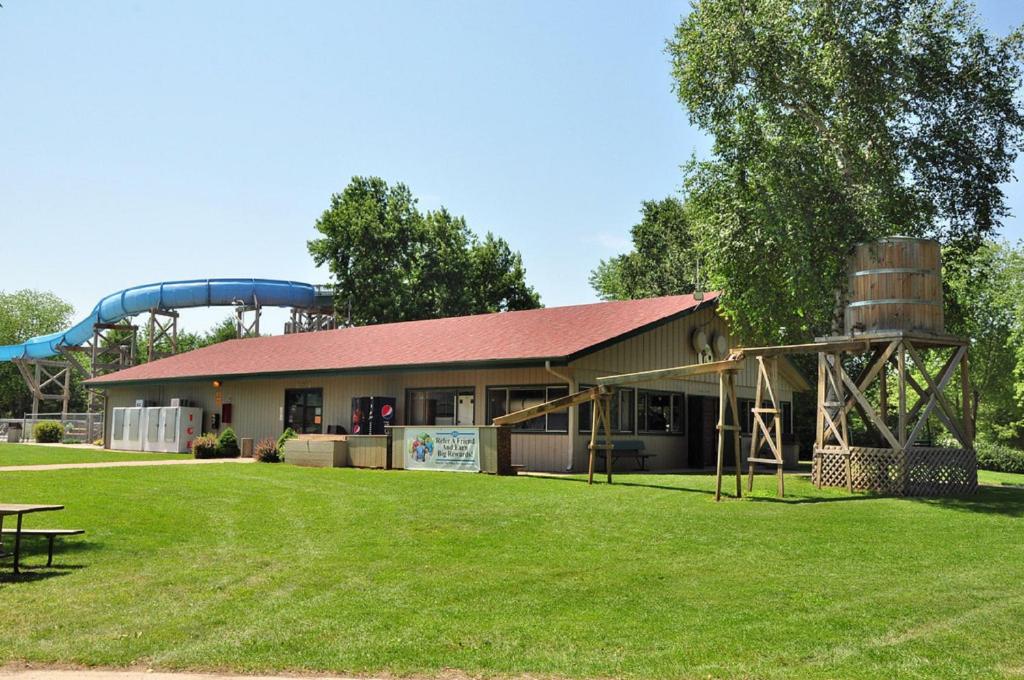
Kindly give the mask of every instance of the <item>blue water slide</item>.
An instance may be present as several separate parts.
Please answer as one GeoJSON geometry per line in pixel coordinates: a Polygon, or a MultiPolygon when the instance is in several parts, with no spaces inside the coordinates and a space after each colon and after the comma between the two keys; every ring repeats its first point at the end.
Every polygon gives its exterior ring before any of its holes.
{"type": "Polygon", "coordinates": [[[313,307],[316,293],[313,284],[278,280],[243,278],[225,278],[164,282],[131,287],[104,297],[93,309],[89,316],[70,328],[56,333],[34,337],[20,344],[0,346],[0,362],[18,359],[41,359],[56,355],[61,346],[78,346],[92,339],[94,323],[116,323],[122,320],[154,309],[171,310],[196,307],[254,305],[281,307],[313,307]]]}

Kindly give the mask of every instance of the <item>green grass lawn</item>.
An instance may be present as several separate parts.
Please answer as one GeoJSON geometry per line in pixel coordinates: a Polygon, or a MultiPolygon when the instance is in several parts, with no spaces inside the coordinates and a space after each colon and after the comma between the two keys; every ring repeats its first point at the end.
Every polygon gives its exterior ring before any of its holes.
{"type": "Polygon", "coordinates": [[[1,443],[0,448],[0,466],[57,464],[62,463],[78,463],[167,459],[185,459],[191,456],[184,454],[145,453],[76,448],[63,446],[45,446],[1,443]]]}
{"type": "Polygon", "coordinates": [[[979,483],[997,486],[1024,487],[1024,474],[1017,474],[979,470],[979,483]]]}
{"type": "MultiPolygon", "coordinates": [[[[250,671],[297,670],[431,675],[455,668],[474,675],[667,678],[903,678],[1020,676],[1024,669],[1024,488],[987,486],[970,499],[888,499],[817,490],[805,479],[789,478],[785,502],[773,498],[773,478],[761,478],[753,498],[713,503],[713,477],[620,475],[612,487],[568,479],[229,465],[24,472],[0,476],[0,491],[5,501],[65,503],[65,512],[31,517],[27,524],[86,528],[84,539],[67,541],[58,555],[59,570],[36,569],[20,579],[0,570],[0,661],[250,671]]],[[[45,557],[37,552],[28,561],[39,565],[45,557]]]]}

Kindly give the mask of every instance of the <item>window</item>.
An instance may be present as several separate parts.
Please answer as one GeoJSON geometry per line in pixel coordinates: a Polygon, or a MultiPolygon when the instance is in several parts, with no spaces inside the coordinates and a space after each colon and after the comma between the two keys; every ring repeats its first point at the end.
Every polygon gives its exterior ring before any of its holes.
{"type": "Polygon", "coordinates": [[[753,430],[754,417],[752,410],[754,406],[754,401],[750,399],[738,399],[738,403],[741,432],[745,434],[751,434],[753,430]]]}
{"type": "MultiPolygon", "coordinates": [[[[568,395],[568,386],[531,386],[529,387],[506,387],[488,388],[487,406],[488,410],[488,422],[499,416],[535,406],[568,395]]],[[[523,431],[568,433],[568,410],[564,409],[559,411],[540,416],[513,426],[515,430],[523,431]]]]}
{"type": "Polygon", "coordinates": [[[291,427],[297,434],[322,433],[323,417],[323,403],[322,388],[308,388],[306,389],[291,389],[285,390],[285,428],[291,427]]]}
{"type": "MultiPolygon", "coordinates": [[[[632,388],[616,389],[611,396],[611,426],[613,433],[623,433],[632,434],[634,430],[634,410],[635,392],[632,388]]],[[[579,433],[591,433],[593,419],[592,401],[581,403],[578,408],[579,428],[579,433]]],[[[585,385],[580,385],[581,390],[593,386],[585,385]]]]}
{"type": "MultiPolygon", "coordinates": [[[[741,418],[741,431],[745,434],[752,434],[754,426],[754,415],[752,411],[754,404],[753,399],[742,399],[738,400],[741,418]]],[[[793,419],[792,406],[791,402],[780,401],[781,434],[785,437],[793,434],[793,419]]],[[[765,424],[771,426],[771,414],[762,414],[765,424]]],[[[771,403],[766,401],[761,406],[766,409],[771,409],[771,403]]]]}
{"type": "Polygon", "coordinates": [[[406,391],[406,424],[411,425],[443,426],[448,425],[473,425],[475,417],[474,392],[473,388],[456,388],[454,389],[411,389],[406,391]]]}
{"type": "Polygon", "coordinates": [[[685,434],[685,395],[680,393],[661,392],[645,390],[638,390],[637,397],[637,418],[639,431],[645,433],[660,433],[685,434]]]}
{"type": "Polygon", "coordinates": [[[782,419],[782,434],[785,436],[792,436],[794,433],[793,412],[791,402],[781,401],[782,419]]]}

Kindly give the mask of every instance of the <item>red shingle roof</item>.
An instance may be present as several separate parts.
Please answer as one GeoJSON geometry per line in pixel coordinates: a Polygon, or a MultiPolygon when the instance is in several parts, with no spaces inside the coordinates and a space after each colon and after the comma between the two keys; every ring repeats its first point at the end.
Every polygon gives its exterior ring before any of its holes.
{"type": "Polygon", "coordinates": [[[707,293],[699,303],[690,295],[591,304],[346,328],[330,331],[233,340],[122,370],[86,382],[91,385],[160,380],[321,371],[340,371],[434,365],[493,363],[523,363],[546,360],[565,361],[613,340],[625,337],[646,327],[715,303],[717,293],[707,293]]]}

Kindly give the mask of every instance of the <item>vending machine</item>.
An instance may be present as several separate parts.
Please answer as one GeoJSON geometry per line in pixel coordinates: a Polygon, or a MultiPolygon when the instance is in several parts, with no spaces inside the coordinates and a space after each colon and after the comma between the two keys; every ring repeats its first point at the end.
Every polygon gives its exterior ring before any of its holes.
{"type": "Polygon", "coordinates": [[[396,401],[395,397],[370,396],[372,397],[353,397],[352,402],[352,414],[350,434],[357,435],[385,435],[385,427],[394,424],[396,401]]]}

